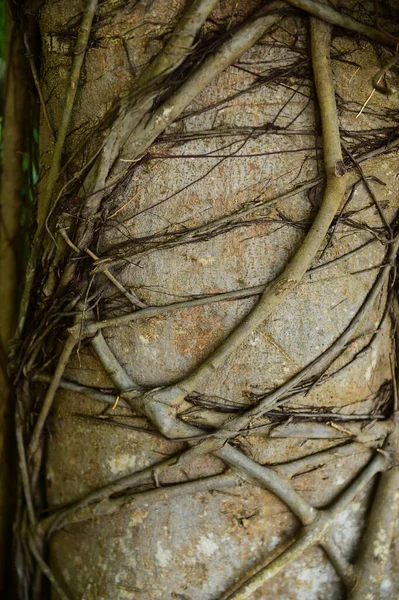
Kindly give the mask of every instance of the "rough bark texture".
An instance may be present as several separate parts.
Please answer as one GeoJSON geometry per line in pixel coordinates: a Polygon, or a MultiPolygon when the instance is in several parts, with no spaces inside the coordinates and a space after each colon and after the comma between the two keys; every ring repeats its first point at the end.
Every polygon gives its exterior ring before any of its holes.
{"type": "MultiPolygon", "coordinates": [[[[239,210],[254,199],[270,200],[323,174],[322,143],[311,68],[307,15],[289,12],[252,47],[208,85],[152,145],[147,155],[131,170],[128,178],[104,199],[96,226],[103,228],[92,252],[106,259],[118,281],[148,306],[163,305],[194,297],[267,284],[275,279],[303,240],[322,200],[322,182],[270,206],[265,205],[196,236],[191,231],[239,210]]],[[[162,499],[68,525],[51,536],[50,563],[54,574],[71,598],[86,600],[214,600],[227,597],[228,590],[255,568],[276,557],[300,530],[298,520],[282,501],[244,476],[217,489],[162,499]]],[[[374,240],[345,260],[308,273],[280,306],[208,377],[202,380],[183,407],[190,422],[201,426],[206,416],[218,424],[230,416],[219,407],[245,408],[296,374],[328,348],[349,325],[377,279],[386,256],[385,225],[356,168],[347,173],[345,203],[312,267],[327,263],[374,240]],[[194,404],[200,400],[214,403],[212,410],[194,404]]],[[[45,432],[47,503],[53,509],[72,502],[118,478],[139,471],[185,449],[188,444],[136,429],[144,422],[121,405],[114,410],[120,427],[88,417],[98,416],[104,405],[82,394],[60,390],[45,432]]],[[[94,127],[118,98],[131,89],[181,14],[183,2],[103,2],[99,6],[85,59],[64,157],[68,157],[89,134],[85,150],[71,164],[76,173],[100,143],[94,127]]],[[[148,389],[178,383],[216,349],[257,303],[257,296],[186,308],[102,331],[106,342],[132,382],[148,389]]],[[[357,440],[350,432],[363,425],[326,419],[319,426],[312,420],[302,431],[283,414],[274,423],[286,422],[285,429],[271,427],[268,435],[251,434],[232,443],[261,465],[278,465],[336,446],[341,449],[320,460],[318,467],[299,469],[293,480],[293,488],[316,508],[330,505],[368,462],[385,435],[379,419],[369,419],[353,449],[345,454],[340,445],[357,440]]],[[[391,315],[386,309],[389,287],[387,282],[347,346],[326,372],[335,374],[302,391],[283,405],[286,411],[334,413],[341,415],[386,415],[392,380],[393,328],[391,315]]],[[[375,93],[360,116],[356,116],[372,90],[372,79],[389,53],[338,28],[332,35],[332,63],[342,140],[356,155],[384,143],[397,126],[398,96],[375,93]]],[[[45,2],[39,14],[42,45],[42,84],[50,119],[56,129],[61,118],[75,36],[67,37],[65,23],[77,24],[83,5],[80,1],[45,2]]],[[[248,597],[255,599],[336,600],[346,597],[343,584],[322,548],[313,546],[248,597]]],[[[334,539],[346,560],[355,560],[374,483],[373,479],[338,516],[332,529],[334,539]]],[[[362,162],[363,171],[389,223],[399,207],[397,191],[398,155],[393,152],[362,162]]],[[[89,345],[83,342],[72,355],[63,378],[94,387],[115,387],[89,345]]],[[[219,455],[201,455],[154,478],[159,486],[223,473],[227,467],[219,455]]],[[[215,31],[233,28],[257,7],[257,2],[220,2],[200,33],[214,42],[215,31]]],[[[100,319],[130,311],[104,274],[97,274],[86,296],[102,291],[94,310],[100,319]]],[[[391,599],[399,590],[394,546],[378,597],[391,599]]],[[[44,121],[41,130],[42,191],[53,147],[44,121]]],[[[125,171],[137,141],[132,135],[113,167],[113,177],[125,171]]]]}

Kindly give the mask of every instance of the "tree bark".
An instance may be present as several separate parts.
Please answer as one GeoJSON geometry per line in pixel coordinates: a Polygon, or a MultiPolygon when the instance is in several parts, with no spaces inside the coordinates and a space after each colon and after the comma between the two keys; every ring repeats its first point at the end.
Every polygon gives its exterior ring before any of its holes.
{"type": "MultiPolygon", "coordinates": [[[[38,14],[41,39],[41,86],[56,143],[44,118],[41,128],[41,169],[38,196],[38,224],[19,323],[21,334],[17,364],[19,445],[24,505],[16,519],[20,597],[44,598],[50,580],[53,598],[178,600],[361,598],[389,598],[399,590],[396,556],[395,515],[380,485],[376,497],[381,510],[368,512],[378,479],[397,496],[395,315],[392,268],[397,254],[398,95],[375,92],[372,81],[392,56],[395,32],[383,21],[375,29],[372,9],[364,15],[356,3],[333,9],[336,20],[347,11],[377,34],[359,26],[357,35],[319,13],[320,20],[283,3],[184,1],[106,2],[44,2],[38,14]],[[375,566],[375,579],[362,576],[375,566]],[[370,549],[382,545],[378,558],[370,549]]],[[[396,76],[391,68],[384,73],[390,92],[396,76]]]]}
{"type": "Polygon", "coordinates": [[[10,397],[11,390],[7,372],[9,344],[15,330],[18,311],[18,289],[23,269],[23,257],[20,250],[21,215],[23,176],[22,168],[23,155],[26,150],[26,126],[28,77],[26,59],[23,46],[8,9],[5,20],[5,73],[2,73],[1,97],[2,125],[2,162],[1,185],[0,232],[0,388],[0,596],[4,596],[5,575],[11,565],[10,558],[12,525],[15,501],[15,478],[14,473],[16,469],[15,457],[13,416],[14,406],[10,397]]]}

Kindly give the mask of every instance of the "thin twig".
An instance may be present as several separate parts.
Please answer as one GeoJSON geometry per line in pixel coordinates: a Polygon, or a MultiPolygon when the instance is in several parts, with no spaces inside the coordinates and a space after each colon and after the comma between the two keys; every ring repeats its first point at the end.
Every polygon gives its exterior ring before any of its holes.
{"type": "MultiPolygon", "coordinates": [[[[122,326],[137,320],[145,319],[175,311],[208,304],[215,302],[235,300],[260,295],[265,291],[266,283],[258,286],[232,291],[206,295],[202,297],[170,304],[166,305],[151,306],[128,314],[115,317],[110,317],[98,322],[93,321],[88,324],[86,333],[90,335],[105,328],[122,326]]],[[[314,267],[308,269],[307,274],[311,275],[316,272],[326,269],[350,258],[358,252],[363,250],[378,241],[376,238],[372,239],[358,247],[336,258],[314,267]]]]}
{"type": "Polygon", "coordinates": [[[376,90],[385,95],[390,95],[396,91],[395,88],[391,89],[391,87],[384,82],[382,82],[387,72],[394,66],[398,64],[399,60],[399,53],[396,53],[376,74],[373,78],[373,85],[376,90]]]}
{"type": "MultiPolygon", "coordinates": [[[[247,202],[244,206],[232,213],[223,216],[199,227],[194,231],[180,237],[178,241],[179,244],[192,239],[194,235],[218,229],[263,208],[269,208],[282,201],[313,188],[324,181],[325,176],[321,175],[296,186],[292,189],[267,200],[261,200],[262,194],[251,202],[247,202]]],[[[390,151],[395,150],[399,144],[399,137],[388,141],[381,146],[373,150],[357,156],[353,156],[358,164],[390,151]]],[[[126,263],[126,256],[122,258],[114,257],[102,259],[101,257],[95,268],[95,272],[100,272],[104,269],[110,266],[118,266],[126,263]]],[[[136,259],[154,251],[156,247],[140,251],[133,253],[136,259]]],[[[349,164],[348,169],[355,168],[349,164]]],[[[164,248],[164,244],[159,247],[164,248]]]]}
{"type": "Polygon", "coordinates": [[[79,28],[77,39],[74,52],[74,57],[70,74],[61,120],[57,134],[57,138],[53,152],[50,169],[47,178],[46,186],[42,201],[39,218],[38,217],[39,228],[41,228],[42,224],[49,214],[52,196],[59,174],[64,146],[72,113],[81,71],[87,48],[88,42],[95,13],[97,9],[98,0],[87,0],[87,2],[79,28]]]}
{"type": "Polygon", "coordinates": [[[44,119],[48,128],[52,141],[55,142],[56,138],[50,121],[45,100],[44,99],[35,63],[34,59],[34,55],[30,48],[29,38],[27,31],[23,30],[22,35],[26,51],[26,56],[31,70],[32,76],[43,112],[44,119]]]}
{"type": "MultiPolygon", "coordinates": [[[[146,305],[134,294],[125,289],[125,288],[111,273],[108,268],[103,269],[104,274],[109,280],[123,295],[134,307],[144,308],[146,305]]],[[[76,253],[80,254],[81,250],[71,241],[67,233],[65,228],[60,228],[59,231],[60,234],[65,241],[76,253]]],[[[97,260],[100,258],[88,248],[86,248],[85,251],[93,260],[97,260]]]]}
{"type": "Polygon", "coordinates": [[[19,461],[19,466],[23,491],[24,493],[29,520],[32,525],[37,522],[33,501],[27,461],[23,433],[23,421],[21,413],[21,407],[18,403],[16,413],[16,438],[19,461]]]}
{"type": "MultiPolygon", "coordinates": [[[[106,188],[113,188],[121,181],[118,174],[112,180],[108,176],[114,162],[125,146],[129,145],[129,159],[135,162],[141,160],[151,144],[176,118],[208,84],[252,46],[269,29],[283,18],[278,12],[284,5],[280,2],[273,2],[264,10],[256,14],[250,21],[243,24],[236,32],[202,63],[200,67],[159,107],[147,115],[157,91],[152,91],[132,113],[134,118],[123,110],[109,133],[106,144],[101,155],[87,176],[84,187],[91,192],[82,210],[82,216],[84,223],[78,231],[79,246],[85,247],[89,245],[93,235],[93,225],[91,218],[98,210],[106,188]]],[[[70,265],[64,270],[64,278],[69,281],[73,275],[74,266],[70,265]]]]}
{"type": "Polygon", "coordinates": [[[77,339],[74,331],[69,333],[64,345],[60,356],[51,382],[48,388],[37,420],[31,438],[28,448],[28,458],[31,459],[39,446],[41,434],[49,413],[52,407],[56,392],[58,390],[60,382],[65,370],[71,354],[77,343],[78,339],[77,339]]]}
{"type": "MultiPolygon", "coordinates": [[[[80,394],[84,395],[98,401],[104,402],[113,406],[117,397],[119,397],[118,406],[124,408],[129,408],[129,404],[123,400],[123,395],[121,395],[119,391],[114,394],[106,393],[99,389],[92,387],[85,386],[81,384],[64,379],[60,379],[60,388],[80,394]]],[[[48,383],[52,380],[52,375],[42,373],[35,375],[32,379],[36,381],[48,383]]]]}
{"type": "Polygon", "coordinates": [[[361,444],[357,442],[344,443],[340,442],[340,445],[324,450],[287,462],[280,464],[274,466],[281,474],[290,479],[294,478],[301,474],[309,472],[322,467],[329,462],[338,460],[344,458],[352,457],[357,453],[366,453],[370,454],[370,449],[366,448],[361,444]]]}
{"type": "Polygon", "coordinates": [[[375,205],[380,216],[382,222],[387,230],[388,235],[389,239],[392,239],[392,231],[390,226],[379,202],[369,182],[365,176],[362,167],[347,147],[343,145],[345,151],[348,155],[358,171],[362,179],[367,191],[372,199],[375,205]]]}

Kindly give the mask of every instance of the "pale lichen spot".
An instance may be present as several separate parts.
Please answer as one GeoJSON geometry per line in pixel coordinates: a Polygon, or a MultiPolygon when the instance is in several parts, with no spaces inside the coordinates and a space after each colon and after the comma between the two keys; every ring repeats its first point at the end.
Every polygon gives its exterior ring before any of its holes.
{"type": "Polygon", "coordinates": [[[46,44],[47,48],[50,52],[56,52],[60,53],[65,54],[69,53],[71,51],[71,47],[69,41],[66,41],[63,37],[59,37],[53,34],[48,35],[44,35],[43,38],[46,44]]]}
{"type": "Polygon", "coordinates": [[[260,337],[256,332],[250,336],[247,343],[251,346],[253,347],[257,345],[259,345],[258,344],[260,340],[260,337]]]}
{"type": "Polygon", "coordinates": [[[302,564],[300,571],[298,574],[298,580],[302,583],[297,587],[296,594],[296,600],[309,600],[309,598],[316,598],[320,591],[322,589],[330,583],[330,577],[328,571],[323,566],[313,567],[307,566],[302,564]]]}
{"type": "Polygon", "coordinates": [[[216,542],[212,539],[214,535],[210,534],[207,536],[201,536],[198,543],[196,547],[198,552],[199,553],[205,556],[211,556],[218,551],[218,546],[216,542]]]}
{"type": "Polygon", "coordinates": [[[107,462],[112,474],[117,475],[121,474],[134,469],[136,465],[136,457],[132,454],[121,454],[119,455],[114,455],[108,458],[107,462]]]}
{"type": "Polygon", "coordinates": [[[269,546],[269,550],[271,551],[275,549],[277,547],[281,540],[280,541],[280,537],[273,535],[270,539],[269,546]]]}
{"type": "Polygon", "coordinates": [[[140,524],[141,524],[148,515],[148,511],[147,511],[143,509],[135,509],[133,513],[130,515],[129,524],[133,526],[140,524]]]}
{"type": "Polygon", "coordinates": [[[388,592],[391,590],[392,586],[392,582],[390,579],[386,578],[382,581],[381,587],[381,591],[384,592],[388,592]]]}
{"type": "Polygon", "coordinates": [[[171,112],[172,112],[172,108],[170,107],[165,107],[163,110],[163,115],[164,117],[168,117],[171,112]]]}
{"type": "MultiPolygon", "coordinates": [[[[377,364],[379,356],[379,354],[376,348],[374,348],[372,349],[371,360],[371,364],[373,368],[375,368],[377,364]]],[[[379,325],[375,326],[378,327],[378,326],[379,325]]]]}
{"type": "Polygon", "coordinates": [[[161,568],[166,568],[172,559],[172,552],[171,550],[167,548],[163,548],[161,543],[159,540],[157,543],[156,559],[158,563],[161,568]]]}
{"type": "Polygon", "coordinates": [[[341,486],[342,485],[345,483],[345,478],[340,475],[339,475],[335,478],[335,482],[337,486],[341,486]]]}
{"type": "MultiPolygon", "coordinates": [[[[359,513],[361,506],[360,502],[354,502],[339,514],[335,520],[332,531],[335,542],[343,549],[350,552],[354,551],[356,544],[360,537],[363,530],[363,522],[359,513]]],[[[339,481],[343,482],[343,478],[339,473],[334,480],[335,485],[339,485],[339,481]]]]}
{"type": "Polygon", "coordinates": [[[377,538],[374,543],[373,546],[373,553],[375,557],[380,558],[384,557],[384,555],[386,555],[388,551],[387,542],[387,536],[386,532],[382,529],[380,529],[378,533],[377,538]]]}
{"type": "Polygon", "coordinates": [[[211,263],[215,261],[215,259],[213,256],[209,255],[205,256],[205,257],[197,259],[197,262],[202,265],[207,265],[205,264],[211,263]]]}

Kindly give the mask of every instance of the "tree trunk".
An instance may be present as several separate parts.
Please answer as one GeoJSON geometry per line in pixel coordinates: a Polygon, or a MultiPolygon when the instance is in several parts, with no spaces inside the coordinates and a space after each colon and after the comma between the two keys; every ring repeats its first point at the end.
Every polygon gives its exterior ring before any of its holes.
{"type": "Polygon", "coordinates": [[[15,330],[18,308],[18,288],[23,270],[22,257],[20,252],[23,167],[23,156],[26,149],[26,127],[28,72],[23,46],[8,9],[5,20],[5,73],[1,72],[1,110],[2,122],[0,236],[0,408],[0,596],[4,597],[5,573],[9,571],[10,563],[11,535],[15,501],[15,479],[14,472],[16,468],[14,437],[14,421],[13,416],[14,406],[10,397],[10,384],[7,373],[7,356],[8,346],[15,330]],[[6,89],[3,95],[5,81],[6,89]]]}
{"type": "Polygon", "coordinates": [[[15,359],[18,400],[17,427],[21,469],[21,503],[16,526],[16,563],[20,598],[45,598],[50,581],[52,598],[166,600],[392,598],[399,590],[394,529],[398,504],[394,275],[397,246],[398,96],[396,90],[394,10],[387,5],[374,25],[374,8],[354,3],[335,8],[308,0],[265,3],[247,0],[129,1],[63,0],[43,3],[36,16],[40,30],[40,86],[46,105],[40,131],[40,182],[38,188],[38,229],[33,243],[19,323],[19,349],[15,359]]]}

